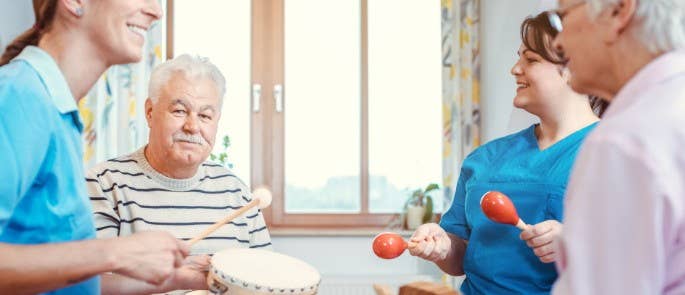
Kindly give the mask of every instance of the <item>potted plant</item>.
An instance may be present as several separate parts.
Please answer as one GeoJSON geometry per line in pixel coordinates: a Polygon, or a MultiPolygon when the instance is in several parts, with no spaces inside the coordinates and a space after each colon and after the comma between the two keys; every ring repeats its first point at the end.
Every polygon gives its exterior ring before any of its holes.
{"type": "Polygon", "coordinates": [[[210,160],[214,161],[230,169],[233,168],[233,164],[229,162],[227,151],[231,144],[230,139],[228,135],[225,135],[222,139],[222,144],[223,150],[222,152],[218,154],[210,153],[210,160]]]}
{"type": "Polygon", "coordinates": [[[439,184],[431,183],[424,189],[418,189],[412,192],[412,193],[405,204],[404,209],[406,216],[406,227],[411,230],[415,229],[422,224],[429,222],[433,219],[433,200],[429,193],[435,190],[439,189],[439,184]]]}

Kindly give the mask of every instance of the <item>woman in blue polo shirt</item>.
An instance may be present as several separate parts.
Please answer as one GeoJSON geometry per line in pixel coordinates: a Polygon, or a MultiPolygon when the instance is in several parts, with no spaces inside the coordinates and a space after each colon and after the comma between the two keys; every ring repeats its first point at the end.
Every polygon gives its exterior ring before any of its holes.
{"type": "Polygon", "coordinates": [[[411,250],[412,254],[434,262],[447,273],[466,276],[461,288],[463,294],[548,294],[557,275],[554,265],[554,249],[551,243],[561,231],[563,197],[570,171],[577,152],[587,134],[592,130],[599,119],[593,111],[595,99],[588,103],[588,97],[574,92],[567,83],[569,78],[563,58],[554,51],[551,43],[555,32],[548,24],[545,13],[526,19],[521,26],[522,44],[518,52],[519,58],[511,71],[518,86],[513,105],[538,117],[541,122],[514,134],[494,140],[478,148],[464,160],[452,204],[439,224],[426,224],[417,229],[412,238],[419,246],[411,250]],[[486,191],[501,191],[511,198],[522,220],[532,225],[524,233],[514,226],[495,223],[485,217],[478,202],[486,191]]]}
{"type": "MultiPolygon", "coordinates": [[[[100,294],[98,273],[113,272],[145,281],[156,287],[170,282],[188,251],[187,247],[166,233],[153,232],[117,239],[95,240],[92,216],[84,181],[81,138],[82,124],[77,111],[77,101],[84,96],[106,69],[113,64],[136,62],[141,59],[145,31],[155,21],[160,19],[162,12],[157,0],[100,0],[96,1],[34,0],[35,25],[9,45],[0,59],[0,275],[0,293],[100,294]]],[[[122,294],[125,290],[111,290],[122,294]]]]}

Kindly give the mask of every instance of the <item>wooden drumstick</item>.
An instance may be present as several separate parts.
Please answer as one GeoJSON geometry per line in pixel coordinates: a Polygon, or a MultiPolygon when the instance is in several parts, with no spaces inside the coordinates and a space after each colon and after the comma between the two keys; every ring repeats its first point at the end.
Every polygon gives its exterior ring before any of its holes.
{"type": "Polygon", "coordinates": [[[269,190],[265,188],[257,188],[253,193],[253,199],[247,204],[223,219],[215,223],[210,226],[200,234],[187,242],[191,246],[203,239],[215,231],[220,227],[236,218],[256,206],[259,206],[260,209],[266,208],[271,204],[272,196],[269,190]]]}

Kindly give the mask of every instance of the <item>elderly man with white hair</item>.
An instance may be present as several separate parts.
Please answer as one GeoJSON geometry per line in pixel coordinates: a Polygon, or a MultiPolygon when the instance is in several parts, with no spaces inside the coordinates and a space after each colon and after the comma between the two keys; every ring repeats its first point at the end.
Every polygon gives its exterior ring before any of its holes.
{"type": "MultiPolygon", "coordinates": [[[[218,69],[205,58],[182,55],[157,66],[150,77],[149,97],[145,105],[145,113],[150,131],[148,144],[131,154],[107,161],[97,165],[86,174],[89,193],[94,212],[95,224],[99,238],[129,235],[136,232],[151,230],[166,230],[181,240],[189,240],[217,221],[245,205],[251,200],[250,192],[244,183],[225,167],[206,161],[214,145],[225,88],[225,79],[218,69]]],[[[113,274],[103,276],[103,286],[116,285],[119,290],[118,294],[139,294],[206,287],[203,270],[208,265],[208,256],[220,250],[233,247],[254,248],[271,248],[270,237],[260,210],[254,208],[219,229],[193,246],[191,252],[196,257],[189,259],[187,268],[161,287],[154,286],[113,274]]]]}
{"type": "Polygon", "coordinates": [[[554,294],[685,294],[685,0],[559,0],[559,9],[550,14],[550,20],[559,32],[554,41],[555,45],[568,59],[567,65],[572,74],[570,84],[576,91],[608,98],[611,104],[595,131],[587,138],[577,159],[566,196],[564,231],[559,245],[560,255],[557,259],[560,276],[553,289],[554,294]]]}

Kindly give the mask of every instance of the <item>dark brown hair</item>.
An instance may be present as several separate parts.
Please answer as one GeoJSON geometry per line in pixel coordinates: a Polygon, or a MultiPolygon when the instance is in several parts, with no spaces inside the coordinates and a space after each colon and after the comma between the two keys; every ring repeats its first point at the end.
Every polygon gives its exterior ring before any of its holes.
{"type": "Polygon", "coordinates": [[[57,4],[57,0],[33,0],[34,13],[36,21],[33,27],[23,33],[13,40],[6,48],[0,59],[0,66],[7,64],[23,50],[26,46],[33,45],[37,45],[43,33],[49,29],[52,24],[56,14],[57,4]]]}
{"type": "MultiPolygon", "coordinates": [[[[529,50],[539,55],[544,59],[552,63],[563,66],[568,62],[561,52],[555,50],[552,43],[558,32],[550,25],[547,11],[532,17],[526,18],[521,25],[520,33],[523,45],[529,50]]],[[[597,116],[601,117],[608,106],[609,105],[607,101],[595,96],[589,96],[590,107],[597,116]]]]}

